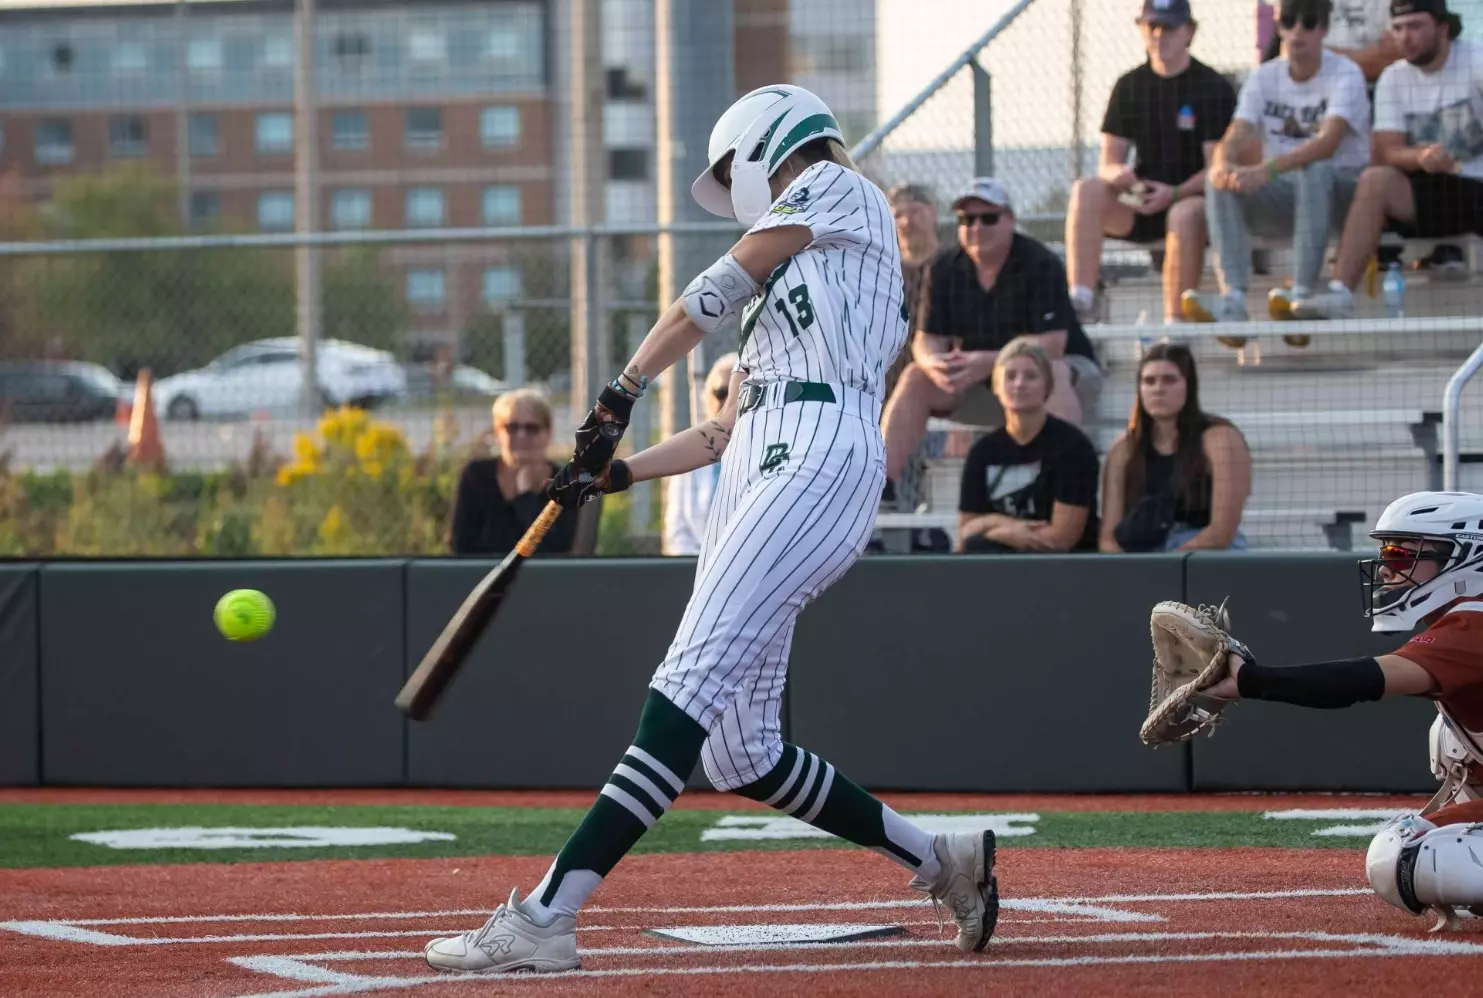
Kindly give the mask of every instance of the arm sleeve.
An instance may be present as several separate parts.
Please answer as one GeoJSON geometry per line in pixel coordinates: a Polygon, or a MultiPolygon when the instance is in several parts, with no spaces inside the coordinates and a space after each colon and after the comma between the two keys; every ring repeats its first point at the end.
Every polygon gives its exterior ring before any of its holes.
{"type": "Polygon", "coordinates": [[[1131,140],[1129,121],[1132,99],[1130,78],[1126,75],[1117,81],[1109,98],[1101,127],[1102,133],[1125,139],[1131,140]]]}
{"type": "Polygon", "coordinates": [[[1074,309],[1070,300],[1065,269],[1059,258],[1047,249],[1043,254],[1039,255],[1027,272],[1025,328],[1016,330],[1015,334],[1033,334],[1063,330],[1070,331],[1074,325],[1074,309]]]}
{"type": "Polygon", "coordinates": [[[990,437],[986,436],[971,448],[964,461],[960,490],[959,512],[973,514],[984,514],[992,511],[989,501],[985,476],[987,461],[987,448],[990,437]]]}
{"type": "Polygon", "coordinates": [[[832,248],[869,245],[871,224],[879,226],[884,208],[870,195],[865,178],[855,172],[828,161],[812,164],[789,184],[770,209],[748,232],[757,232],[776,227],[800,225],[808,227],[813,237],[810,247],[832,248]]]}
{"type": "Polygon", "coordinates": [[[1356,133],[1367,134],[1370,126],[1370,112],[1369,99],[1362,72],[1356,63],[1343,57],[1334,56],[1344,60],[1344,71],[1338,87],[1335,100],[1330,109],[1330,116],[1342,117],[1356,133]]]}
{"type": "Polygon", "coordinates": [[[1084,434],[1072,427],[1066,444],[1060,452],[1059,459],[1061,466],[1058,471],[1053,500],[1064,504],[1091,509],[1095,507],[1098,473],[1098,460],[1091,442],[1084,434]]]}
{"type": "Polygon", "coordinates": [[[946,336],[954,335],[950,291],[950,262],[947,256],[938,256],[927,266],[923,279],[926,286],[918,294],[918,303],[925,305],[925,311],[916,328],[933,335],[946,336]]]}
{"type": "Polygon", "coordinates": [[[1434,625],[1424,632],[1415,636],[1394,653],[1418,665],[1430,674],[1437,683],[1440,696],[1446,697],[1468,688],[1483,685],[1483,610],[1456,609],[1447,613],[1434,625]]]}
{"type": "Polygon", "coordinates": [[[1261,124],[1264,105],[1264,71],[1259,67],[1246,79],[1239,92],[1233,117],[1245,121],[1257,127],[1261,124]]]}
{"type": "Polygon", "coordinates": [[[1401,95],[1396,73],[1392,72],[1392,66],[1381,72],[1374,93],[1374,131],[1380,131],[1405,133],[1405,110],[1401,102],[1401,95]]]}
{"type": "Polygon", "coordinates": [[[483,512],[471,465],[466,465],[461,473],[455,497],[450,532],[450,549],[455,555],[478,554],[483,512]]]}

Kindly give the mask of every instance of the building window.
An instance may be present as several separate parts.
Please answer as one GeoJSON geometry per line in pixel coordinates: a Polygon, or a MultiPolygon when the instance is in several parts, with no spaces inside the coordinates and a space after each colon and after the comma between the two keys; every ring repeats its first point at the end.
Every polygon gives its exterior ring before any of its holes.
{"type": "Polygon", "coordinates": [[[255,126],[255,143],[257,152],[266,154],[290,153],[293,148],[293,120],[291,114],[282,112],[272,112],[257,114],[255,126]]]}
{"type": "Polygon", "coordinates": [[[196,38],[189,41],[187,49],[187,65],[190,70],[196,72],[219,72],[223,64],[223,50],[221,40],[213,38],[196,38]]]}
{"type": "Polygon", "coordinates": [[[357,32],[348,32],[337,35],[332,44],[332,51],[341,72],[352,73],[360,71],[369,59],[371,49],[370,39],[366,34],[357,32]]]}
{"type": "Polygon", "coordinates": [[[112,67],[114,72],[121,75],[136,75],[147,71],[147,53],[143,43],[127,41],[119,43],[112,53],[112,67]]]}
{"type": "Polygon", "coordinates": [[[645,149],[609,149],[609,180],[647,180],[649,176],[649,152],[645,149]]]}
{"type": "Polygon", "coordinates": [[[40,164],[61,164],[70,163],[73,158],[73,142],[70,122],[61,118],[38,121],[35,134],[35,159],[40,164]]]}
{"type": "Polygon", "coordinates": [[[209,191],[193,191],[190,196],[189,207],[191,225],[201,228],[209,227],[220,215],[221,201],[219,192],[209,191]]]}
{"type": "Polygon", "coordinates": [[[414,29],[408,37],[408,52],[409,60],[414,63],[442,63],[446,61],[447,53],[446,35],[442,32],[429,29],[414,29]]]}
{"type": "Polygon", "coordinates": [[[189,153],[194,156],[214,156],[220,152],[220,135],[219,116],[214,113],[191,113],[188,122],[188,133],[189,153]]]}
{"type": "Polygon", "coordinates": [[[267,192],[260,195],[258,201],[258,225],[263,231],[279,231],[292,229],[294,225],[294,195],[290,192],[267,192]]]}
{"type": "Polygon", "coordinates": [[[369,146],[368,118],[364,111],[338,111],[333,113],[331,121],[332,147],[337,150],[366,150],[369,146]]]}
{"type": "Polygon", "coordinates": [[[50,67],[53,72],[58,75],[67,75],[73,67],[74,59],[74,53],[72,45],[63,41],[54,45],[51,50],[50,67]]]}
{"type": "Polygon", "coordinates": [[[521,221],[521,190],[514,186],[492,186],[485,188],[482,200],[484,225],[497,226],[519,225],[521,221]]]}
{"type": "Polygon", "coordinates": [[[492,62],[501,63],[515,62],[520,59],[522,40],[518,31],[507,27],[499,27],[491,30],[487,36],[484,50],[485,58],[492,62]]]}
{"type": "Polygon", "coordinates": [[[439,108],[420,107],[407,109],[405,120],[405,139],[407,147],[411,149],[439,149],[442,144],[442,135],[441,112],[439,108]]]}
{"type": "Polygon", "coordinates": [[[643,102],[648,100],[648,87],[643,82],[632,78],[627,68],[615,67],[606,70],[606,89],[608,99],[614,101],[632,101],[643,102]]]}
{"type": "Polygon", "coordinates": [[[341,229],[354,229],[367,228],[371,224],[372,210],[371,194],[366,190],[338,190],[332,193],[331,206],[331,221],[334,228],[341,229]]]}
{"type": "Polygon", "coordinates": [[[508,266],[487,267],[482,273],[482,297],[486,304],[493,306],[518,298],[522,292],[522,285],[520,273],[516,268],[508,266]]]}
{"type": "Polygon", "coordinates": [[[110,156],[119,157],[137,157],[145,154],[147,143],[146,125],[143,118],[136,116],[111,117],[108,124],[108,147],[110,156]]]}
{"type": "Polygon", "coordinates": [[[444,222],[444,194],[436,188],[412,188],[407,191],[405,206],[406,225],[411,228],[440,227],[444,222]]]}
{"type": "Polygon", "coordinates": [[[284,35],[270,35],[263,40],[263,53],[262,62],[265,67],[275,69],[285,69],[292,68],[295,58],[294,41],[292,37],[284,35]]]}
{"type": "Polygon", "coordinates": [[[406,296],[409,304],[421,311],[441,311],[445,305],[446,297],[445,271],[439,269],[412,269],[406,273],[406,296]]]}
{"type": "Polygon", "coordinates": [[[485,148],[505,148],[517,145],[520,137],[521,125],[520,109],[516,107],[487,107],[481,110],[480,123],[481,142],[485,148]]]}

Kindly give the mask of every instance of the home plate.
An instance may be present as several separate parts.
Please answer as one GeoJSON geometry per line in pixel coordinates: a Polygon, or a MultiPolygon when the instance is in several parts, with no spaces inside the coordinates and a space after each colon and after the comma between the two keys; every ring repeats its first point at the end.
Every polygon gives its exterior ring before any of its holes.
{"type": "Polygon", "coordinates": [[[904,927],[897,925],[868,925],[857,923],[835,924],[775,924],[692,926],[649,929],[645,933],[666,939],[708,946],[777,945],[842,942],[904,934],[904,927]]]}

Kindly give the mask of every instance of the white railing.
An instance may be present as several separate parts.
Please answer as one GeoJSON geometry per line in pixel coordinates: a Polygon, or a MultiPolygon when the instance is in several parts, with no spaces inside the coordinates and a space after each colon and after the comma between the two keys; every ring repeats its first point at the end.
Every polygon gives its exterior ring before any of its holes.
{"type": "Polygon", "coordinates": [[[1462,389],[1483,364],[1483,344],[1479,345],[1448,381],[1444,394],[1443,405],[1443,489],[1449,491],[1458,489],[1460,454],[1460,419],[1459,414],[1462,389]]]}

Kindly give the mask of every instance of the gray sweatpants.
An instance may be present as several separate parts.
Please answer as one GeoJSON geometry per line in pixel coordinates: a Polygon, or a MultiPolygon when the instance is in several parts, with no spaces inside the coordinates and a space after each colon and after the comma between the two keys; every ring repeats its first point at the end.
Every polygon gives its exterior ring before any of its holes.
{"type": "Polygon", "coordinates": [[[1252,235],[1270,238],[1292,237],[1295,256],[1294,285],[1312,292],[1318,287],[1328,238],[1341,230],[1361,172],[1359,168],[1336,169],[1326,160],[1282,175],[1250,195],[1216,189],[1206,180],[1205,200],[1211,243],[1215,253],[1213,264],[1222,293],[1245,293],[1249,287],[1252,235]]]}

